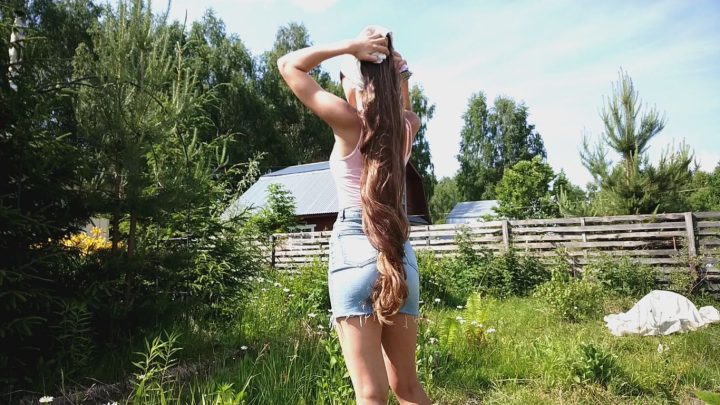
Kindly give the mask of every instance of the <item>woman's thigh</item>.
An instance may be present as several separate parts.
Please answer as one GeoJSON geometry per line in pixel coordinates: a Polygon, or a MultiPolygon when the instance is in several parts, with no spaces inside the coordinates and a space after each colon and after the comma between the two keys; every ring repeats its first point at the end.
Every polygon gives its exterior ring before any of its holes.
{"type": "Polygon", "coordinates": [[[336,328],[340,341],[345,361],[357,396],[362,397],[384,397],[388,395],[388,389],[389,385],[384,362],[381,345],[381,339],[383,328],[374,317],[357,316],[338,318],[336,322],[336,328]]]}
{"type": "Polygon", "coordinates": [[[401,384],[413,382],[417,379],[416,370],[416,361],[415,356],[417,337],[417,317],[401,313],[399,313],[389,318],[393,321],[393,325],[385,325],[382,331],[381,340],[383,351],[386,370],[390,385],[394,388],[401,384]]]}

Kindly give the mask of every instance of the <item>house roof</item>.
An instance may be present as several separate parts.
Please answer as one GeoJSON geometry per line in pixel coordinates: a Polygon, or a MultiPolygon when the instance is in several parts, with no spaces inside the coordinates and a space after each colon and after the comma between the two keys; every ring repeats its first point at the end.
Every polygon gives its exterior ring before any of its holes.
{"type": "MultiPolygon", "coordinates": [[[[314,216],[326,214],[336,214],[338,209],[338,202],[335,182],[331,175],[328,161],[292,166],[261,176],[248,190],[231,204],[221,217],[225,219],[236,215],[247,209],[253,210],[265,206],[267,202],[269,185],[275,183],[279,184],[292,193],[295,199],[295,215],[300,216],[314,216]]],[[[416,194],[422,196],[422,201],[415,201],[419,208],[415,208],[413,214],[408,216],[412,225],[428,224],[429,216],[427,209],[427,204],[424,198],[420,176],[415,168],[410,163],[408,173],[413,180],[407,187],[417,187],[416,194]]]]}
{"type": "Polygon", "coordinates": [[[498,206],[497,200],[483,200],[481,201],[470,201],[457,203],[455,206],[447,216],[445,222],[448,223],[461,223],[474,222],[478,220],[482,220],[482,217],[486,215],[497,215],[493,208],[498,206]]]}
{"type": "Polygon", "coordinates": [[[288,167],[262,176],[223,213],[223,217],[230,217],[235,215],[245,208],[253,209],[265,206],[268,196],[268,186],[274,183],[281,184],[286,189],[291,192],[295,199],[296,207],[295,213],[299,216],[328,213],[336,213],[338,204],[334,181],[329,170],[329,163],[327,161],[288,167]]]}

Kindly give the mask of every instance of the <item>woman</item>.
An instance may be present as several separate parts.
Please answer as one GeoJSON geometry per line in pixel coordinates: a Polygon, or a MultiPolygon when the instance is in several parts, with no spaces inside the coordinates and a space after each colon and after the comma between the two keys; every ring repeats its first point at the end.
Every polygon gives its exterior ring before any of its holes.
{"type": "Polygon", "coordinates": [[[371,26],[363,30],[357,38],[328,45],[311,46],[285,55],[278,60],[278,67],[283,77],[298,99],[334,129],[335,143],[330,158],[330,168],[338,191],[339,213],[330,239],[329,286],[332,309],[332,323],[336,326],[358,404],[387,404],[389,385],[401,404],[430,404],[417,378],[415,362],[419,292],[419,277],[416,258],[408,239],[409,226],[403,203],[406,164],[409,158],[414,136],[420,125],[418,117],[411,112],[407,81],[401,77],[400,71],[407,68],[401,56],[393,50],[392,35],[383,27],[371,26]],[[349,54],[352,59],[341,68],[341,80],[346,97],[345,101],[321,88],[308,72],[327,59],[349,54]]]}

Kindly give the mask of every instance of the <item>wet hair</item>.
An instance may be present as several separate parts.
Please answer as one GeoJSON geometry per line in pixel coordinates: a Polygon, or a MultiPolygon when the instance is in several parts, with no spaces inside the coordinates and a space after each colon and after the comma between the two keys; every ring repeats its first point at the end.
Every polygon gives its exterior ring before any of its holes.
{"type": "Polygon", "coordinates": [[[364,230],[371,244],[378,250],[377,267],[380,274],[372,290],[371,297],[374,312],[381,324],[393,324],[387,318],[399,312],[408,297],[408,287],[405,279],[404,246],[409,234],[409,225],[403,203],[405,180],[405,132],[404,113],[400,90],[400,78],[394,67],[391,36],[387,36],[390,54],[383,63],[361,62],[361,71],[365,85],[362,95],[363,109],[361,115],[363,139],[360,149],[363,156],[364,169],[361,178],[362,221],[364,230]]]}

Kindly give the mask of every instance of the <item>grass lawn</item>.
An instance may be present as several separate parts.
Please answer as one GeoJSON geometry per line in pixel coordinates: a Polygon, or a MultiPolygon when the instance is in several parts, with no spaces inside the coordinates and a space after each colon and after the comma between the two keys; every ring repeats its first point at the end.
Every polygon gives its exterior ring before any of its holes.
{"type": "MultiPolygon", "coordinates": [[[[477,296],[460,309],[426,298],[421,309],[421,331],[418,346],[418,369],[434,403],[449,404],[572,404],[689,403],[697,390],[720,391],[720,325],[716,324],[691,333],[660,337],[614,337],[606,330],[601,316],[584,322],[572,323],[560,319],[544,301],[531,297],[516,297],[500,300],[477,296]]],[[[185,401],[213,403],[289,404],[352,403],[351,385],[346,375],[338,343],[329,329],[327,309],[318,305],[323,287],[318,278],[277,276],[260,280],[252,296],[238,311],[237,320],[217,333],[208,330],[208,341],[223,342],[212,346],[215,363],[191,381],[169,389],[185,401]]],[[[605,298],[604,313],[628,310],[636,300],[628,298],[605,298]]],[[[693,298],[697,306],[718,303],[708,299],[693,298]]],[[[147,395],[147,402],[156,402],[153,395],[147,395]]]]}

